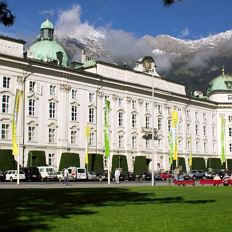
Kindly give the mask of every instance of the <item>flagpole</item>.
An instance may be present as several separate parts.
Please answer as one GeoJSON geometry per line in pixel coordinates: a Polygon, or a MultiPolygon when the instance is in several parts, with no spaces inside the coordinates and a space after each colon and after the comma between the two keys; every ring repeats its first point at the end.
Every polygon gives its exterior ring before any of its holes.
{"type": "Polygon", "coordinates": [[[155,161],[154,146],[154,71],[152,74],[152,183],[151,183],[153,187],[155,184],[154,175],[155,161]]]}
{"type": "Polygon", "coordinates": [[[108,185],[110,185],[110,164],[109,166],[110,162],[110,155],[108,158],[108,185]]]}
{"type": "Polygon", "coordinates": [[[20,183],[19,176],[19,167],[20,169],[19,160],[19,155],[18,153],[17,162],[17,185],[21,184],[20,183]]]}

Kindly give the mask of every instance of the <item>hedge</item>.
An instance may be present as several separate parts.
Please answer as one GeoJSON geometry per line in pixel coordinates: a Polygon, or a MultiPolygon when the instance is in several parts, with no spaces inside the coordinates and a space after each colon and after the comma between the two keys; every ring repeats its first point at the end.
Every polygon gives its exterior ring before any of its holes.
{"type": "Polygon", "coordinates": [[[148,171],[148,169],[147,160],[145,156],[137,156],[135,157],[134,168],[134,174],[138,174],[143,173],[148,171]]]}
{"type": "Polygon", "coordinates": [[[41,166],[45,166],[46,164],[46,158],[45,151],[39,150],[31,150],[30,152],[29,150],[28,156],[27,167],[41,166]]]}
{"type": "Polygon", "coordinates": [[[225,169],[225,163],[223,163],[222,165],[221,160],[220,158],[208,158],[207,163],[207,168],[218,169],[225,169]]]}
{"type": "MultiPolygon", "coordinates": [[[[184,172],[186,172],[186,167],[185,158],[181,157],[178,157],[178,167],[181,167],[181,171],[184,172]]],[[[176,160],[173,160],[173,166],[172,164],[170,170],[171,168],[171,170],[176,168],[176,160]]]]}
{"type": "Polygon", "coordinates": [[[205,159],[201,157],[193,157],[192,160],[192,168],[190,169],[195,170],[206,170],[205,159]]]}
{"type": "Polygon", "coordinates": [[[76,167],[80,167],[80,161],[79,154],[75,153],[62,153],[60,162],[59,169],[61,172],[65,167],[69,167],[71,166],[76,167]]]}
{"type": "Polygon", "coordinates": [[[232,159],[227,159],[227,168],[231,173],[232,169],[232,159]]]}
{"type": "Polygon", "coordinates": [[[13,155],[12,154],[12,150],[4,149],[0,149],[0,170],[3,171],[4,171],[12,169],[16,169],[17,165],[17,162],[15,160],[13,155]]]}
{"type": "Polygon", "coordinates": [[[128,171],[128,166],[127,159],[125,155],[113,155],[112,160],[112,167],[111,172],[112,170],[113,174],[116,168],[121,168],[123,172],[124,171],[128,171]]]}
{"type": "Polygon", "coordinates": [[[103,155],[101,154],[88,154],[88,164],[87,168],[89,172],[90,171],[97,173],[103,173],[104,168],[103,165],[103,155]]]}

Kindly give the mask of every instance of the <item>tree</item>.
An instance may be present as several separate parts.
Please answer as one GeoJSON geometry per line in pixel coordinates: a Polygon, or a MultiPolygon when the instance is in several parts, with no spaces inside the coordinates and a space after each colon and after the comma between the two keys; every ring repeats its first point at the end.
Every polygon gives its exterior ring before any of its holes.
{"type": "Polygon", "coordinates": [[[183,0],[163,0],[163,2],[165,6],[169,6],[173,4],[174,3],[182,1],[183,0]]]}
{"type": "Polygon", "coordinates": [[[12,13],[10,9],[9,9],[7,4],[3,1],[0,1],[0,23],[4,25],[5,26],[9,26],[13,25],[14,21],[15,21],[15,17],[12,13]]]}

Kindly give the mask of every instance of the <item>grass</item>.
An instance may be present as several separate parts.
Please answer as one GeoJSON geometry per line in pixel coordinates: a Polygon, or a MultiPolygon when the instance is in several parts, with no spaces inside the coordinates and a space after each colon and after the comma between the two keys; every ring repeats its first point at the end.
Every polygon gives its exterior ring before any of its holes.
{"type": "Polygon", "coordinates": [[[22,231],[27,232],[31,231],[36,232],[40,231],[71,232],[164,232],[197,232],[201,231],[208,232],[231,231],[232,222],[231,218],[232,206],[232,187],[220,187],[144,187],[81,189],[17,189],[0,190],[0,231],[22,231]]]}

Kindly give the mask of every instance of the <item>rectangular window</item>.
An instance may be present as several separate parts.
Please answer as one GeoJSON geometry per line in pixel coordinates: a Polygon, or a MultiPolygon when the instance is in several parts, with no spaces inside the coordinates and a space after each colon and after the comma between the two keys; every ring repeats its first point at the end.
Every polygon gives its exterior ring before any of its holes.
{"type": "Polygon", "coordinates": [[[118,114],[118,126],[123,126],[123,114],[124,113],[120,112],[118,114]]]}
{"type": "Polygon", "coordinates": [[[33,142],[35,141],[35,127],[33,126],[29,126],[28,129],[28,141],[33,142]]]}
{"type": "Polygon", "coordinates": [[[171,130],[171,121],[172,120],[168,119],[168,132],[172,131],[171,130]]]}
{"type": "Polygon", "coordinates": [[[199,126],[197,125],[195,125],[195,134],[198,135],[199,133],[199,126]]]}
{"type": "Polygon", "coordinates": [[[122,107],[123,105],[123,98],[120,98],[119,96],[118,101],[118,107],[122,107]]]}
{"type": "Polygon", "coordinates": [[[32,81],[30,81],[29,84],[29,92],[35,92],[35,88],[36,82],[32,81]]]}
{"type": "Polygon", "coordinates": [[[150,147],[150,140],[151,139],[147,138],[146,137],[145,144],[146,149],[149,149],[150,147]]]}
{"type": "Polygon", "coordinates": [[[94,102],[94,93],[90,92],[89,95],[89,102],[94,102]]]}
{"type": "Polygon", "coordinates": [[[200,142],[196,141],[196,151],[199,152],[199,143],[200,142]]]}
{"type": "Polygon", "coordinates": [[[3,80],[3,88],[10,88],[10,77],[5,77],[4,75],[3,80]]]}
{"type": "Polygon", "coordinates": [[[2,125],[1,123],[1,139],[6,139],[4,140],[9,139],[9,124],[7,124],[3,123],[2,125]]]}
{"type": "Polygon", "coordinates": [[[90,132],[89,143],[90,146],[94,146],[95,136],[94,132],[90,132]]]}
{"type": "Polygon", "coordinates": [[[145,119],[146,120],[145,123],[146,124],[146,128],[150,128],[150,123],[151,125],[150,120],[151,122],[150,116],[146,116],[145,119]]]}
{"type": "Polygon", "coordinates": [[[49,118],[55,118],[55,105],[56,107],[55,102],[50,102],[49,105],[49,118]]]}
{"type": "Polygon", "coordinates": [[[198,120],[198,112],[195,112],[195,120],[198,120]]]}
{"type": "Polygon", "coordinates": [[[49,91],[50,95],[54,96],[56,93],[56,86],[54,85],[50,85],[50,87],[49,91]]]}
{"type": "Polygon", "coordinates": [[[49,152],[48,157],[48,165],[53,166],[55,166],[55,154],[50,154],[49,152]]]}
{"type": "Polygon", "coordinates": [[[55,141],[55,129],[53,128],[49,128],[49,143],[54,143],[55,141]]]}
{"type": "Polygon", "coordinates": [[[230,142],[229,147],[230,152],[232,152],[232,142],[231,144],[230,142]]]}
{"type": "Polygon", "coordinates": [[[10,96],[6,95],[3,95],[2,98],[2,113],[9,113],[9,106],[10,96]]]}
{"type": "Polygon", "coordinates": [[[136,101],[134,100],[132,100],[132,109],[135,110],[136,108],[136,101]]]}
{"type": "Polygon", "coordinates": [[[137,136],[133,135],[132,138],[132,142],[131,140],[132,144],[132,147],[134,150],[137,146],[137,136]]]}
{"type": "Polygon", "coordinates": [[[89,123],[94,123],[94,108],[89,108],[89,123]]]}
{"type": "Polygon", "coordinates": [[[158,105],[158,113],[160,113],[161,115],[162,111],[162,106],[160,105],[158,105]]]}
{"type": "Polygon", "coordinates": [[[204,152],[207,152],[207,142],[204,142],[204,152]]]}
{"type": "Polygon", "coordinates": [[[232,122],[232,115],[229,115],[228,117],[228,121],[231,122],[232,122]]]}
{"type": "Polygon", "coordinates": [[[71,91],[71,98],[74,100],[78,99],[77,98],[77,90],[73,89],[71,91]]]}
{"type": "Polygon", "coordinates": [[[190,124],[187,124],[187,134],[190,134],[190,124]]]}
{"type": "Polygon", "coordinates": [[[149,111],[150,105],[147,101],[145,104],[145,110],[148,111],[149,111]]]}
{"type": "Polygon", "coordinates": [[[137,123],[137,115],[133,113],[132,116],[132,127],[135,128],[137,123]]]}
{"type": "Polygon", "coordinates": [[[162,128],[162,119],[160,118],[158,118],[158,130],[160,131],[162,128]]]}
{"type": "Polygon", "coordinates": [[[124,141],[123,135],[119,135],[118,138],[118,147],[122,148],[124,143],[123,144],[123,139],[124,141]]]}
{"type": "Polygon", "coordinates": [[[71,130],[71,144],[77,144],[77,131],[75,130],[71,130]]]}
{"type": "Polygon", "coordinates": [[[76,105],[72,105],[71,110],[71,120],[73,121],[77,121],[77,106],[76,105]]]}
{"type": "Polygon", "coordinates": [[[232,95],[230,93],[228,96],[228,100],[232,100],[232,95]]]}
{"type": "Polygon", "coordinates": [[[213,125],[212,130],[212,136],[215,137],[215,127],[213,125]]]}
{"type": "Polygon", "coordinates": [[[229,137],[232,137],[232,128],[229,128],[229,137]]]}
{"type": "Polygon", "coordinates": [[[36,109],[35,104],[35,100],[33,99],[29,99],[28,102],[28,115],[31,116],[35,116],[35,107],[36,109]]]}
{"type": "Polygon", "coordinates": [[[206,126],[203,126],[203,133],[205,137],[206,135],[206,126]]]}

